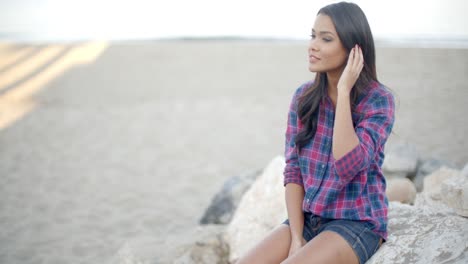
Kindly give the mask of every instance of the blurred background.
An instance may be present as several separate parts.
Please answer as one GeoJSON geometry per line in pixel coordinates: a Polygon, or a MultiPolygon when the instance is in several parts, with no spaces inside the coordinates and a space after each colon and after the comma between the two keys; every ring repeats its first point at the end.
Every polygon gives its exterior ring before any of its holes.
{"type": "MultiPolygon", "coordinates": [[[[114,40],[202,37],[231,37],[297,39],[303,40],[308,38],[313,18],[319,9],[334,1],[314,0],[316,1],[296,0],[292,2],[259,0],[220,1],[208,0],[190,1],[184,0],[162,1],[136,0],[131,1],[125,0],[84,0],[80,1],[68,0],[3,0],[0,5],[2,9],[2,16],[0,22],[2,37],[7,39],[33,41],[58,41],[99,39],[114,40]]],[[[467,4],[462,0],[426,0],[406,1],[402,0],[386,1],[354,0],[365,12],[376,38],[394,41],[405,39],[412,40],[426,40],[444,42],[465,41],[468,37],[466,27],[468,20],[465,15],[467,4]]]]}
{"type": "MultiPolygon", "coordinates": [[[[213,196],[230,177],[261,169],[277,155],[283,155],[287,112],[295,88],[314,77],[307,69],[307,43],[316,13],[321,7],[335,1],[225,1],[203,0],[147,1],[1,0],[0,9],[0,263],[123,263],[132,245],[146,249],[138,252],[153,263],[165,263],[171,248],[183,243],[196,225],[213,196]]],[[[468,123],[466,117],[468,110],[468,21],[466,4],[463,0],[387,1],[355,1],[366,13],[377,44],[377,65],[379,80],[393,91],[397,100],[396,124],[389,143],[408,142],[415,145],[422,157],[446,160],[462,168],[468,161],[468,123]]]]}

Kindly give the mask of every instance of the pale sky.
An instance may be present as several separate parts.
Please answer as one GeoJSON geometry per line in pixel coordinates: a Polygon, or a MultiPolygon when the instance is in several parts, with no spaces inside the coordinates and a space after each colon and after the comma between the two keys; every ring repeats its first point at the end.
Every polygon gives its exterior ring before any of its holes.
{"type": "MultiPolygon", "coordinates": [[[[74,39],[89,38],[120,39],[177,37],[230,36],[307,39],[316,14],[320,7],[338,1],[308,0],[285,1],[269,0],[168,0],[164,1],[124,0],[0,0],[0,34],[11,33],[42,39],[74,39]]],[[[375,38],[420,38],[443,39],[468,39],[468,26],[467,5],[464,0],[383,0],[353,0],[365,11],[375,38]]]]}

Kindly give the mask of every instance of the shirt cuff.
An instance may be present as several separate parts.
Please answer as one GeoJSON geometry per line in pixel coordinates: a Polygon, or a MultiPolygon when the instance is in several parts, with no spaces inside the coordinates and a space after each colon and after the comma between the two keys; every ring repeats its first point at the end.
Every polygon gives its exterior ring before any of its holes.
{"type": "Polygon", "coordinates": [[[285,186],[289,183],[295,183],[299,185],[304,186],[303,183],[302,178],[294,177],[289,177],[285,176],[284,179],[284,186],[285,186]]]}
{"type": "Polygon", "coordinates": [[[361,144],[359,144],[351,150],[338,160],[332,159],[334,160],[335,170],[337,174],[340,178],[351,178],[355,176],[361,169],[363,158],[363,153],[362,149],[361,144]]]}

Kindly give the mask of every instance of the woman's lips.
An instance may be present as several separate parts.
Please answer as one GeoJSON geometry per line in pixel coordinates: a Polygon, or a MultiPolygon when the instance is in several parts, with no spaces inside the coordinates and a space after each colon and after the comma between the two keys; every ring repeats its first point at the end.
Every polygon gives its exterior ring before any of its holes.
{"type": "Polygon", "coordinates": [[[321,59],[313,55],[309,55],[309,62],[311,63],[315,63],[319,61],[321,59]]]}

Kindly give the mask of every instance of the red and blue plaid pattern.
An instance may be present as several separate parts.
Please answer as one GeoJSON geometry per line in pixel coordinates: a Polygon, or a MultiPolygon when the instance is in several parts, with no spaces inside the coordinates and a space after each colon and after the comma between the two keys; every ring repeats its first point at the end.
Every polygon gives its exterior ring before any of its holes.
{"type": "Polygon", "coordinates": [[[301,94],[313,84],[309,81],[297,89],[290,106],[286,136],[285,152],[286,166],[284,172],[284,184],[295,183],[304,186],[305,195],[302,207],[304,212],[310,212],[325,218],[360,220],[368,222],[371,229],[387,240],[387,215],[388,201],[385,194],[386,182],[382,172],[382,165],[384,158],[384,145],[391,132],[394,122],[394,97],[384,86],[377,82],[371,82],[368,93],[358,98],[358,104],[354,109],[352,115],[353,122],[360,144],[338,160],[334,159],[332,152],[332,141],[335,110],[329,96],[320,101],[317,128],[314,138],[298,153],[295,143],[295,137],[303,127],[298,117],[297,110],[297,101],[301,94]]]}

